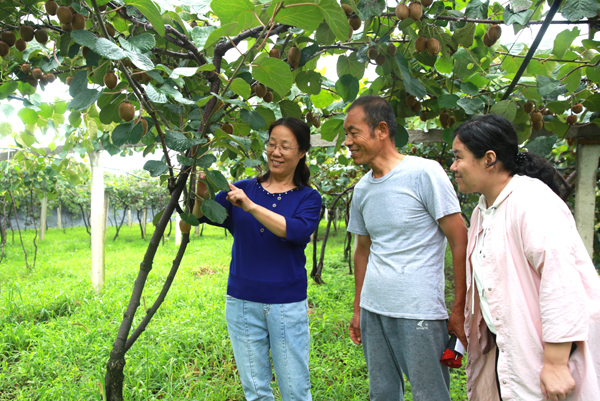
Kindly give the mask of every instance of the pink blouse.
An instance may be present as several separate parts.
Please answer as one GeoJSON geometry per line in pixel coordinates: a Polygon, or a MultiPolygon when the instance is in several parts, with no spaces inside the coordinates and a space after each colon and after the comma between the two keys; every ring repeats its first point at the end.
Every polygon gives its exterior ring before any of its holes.
{"type": "MultiPolygon", "coordinates": [[[[497,342],[499,350],[498,373],[503,401],[518,400],[543,400],[540,383],[545,343],[577,342],[577,349],[569,359],[569,367],[577,386],[575,391],[567,400],[600,400],[600,279],[576,229],[574,220],[566,204],[539,180],[521,176],[514,176],[511,192],[499,206],[495,217],[487,232],[481,261],[486,295],[497,332],[497,342]]],[[[472,297],[471,257],[477,237],[481,231],[478,207],[472,215],[467,252],[467,292],[465,314],[465,330],[468,338],[467,357],[467,392],[470,400],[489,401],[498,400],[495,372],[496,347],[481,313],[478,296],[472,297]]]]}

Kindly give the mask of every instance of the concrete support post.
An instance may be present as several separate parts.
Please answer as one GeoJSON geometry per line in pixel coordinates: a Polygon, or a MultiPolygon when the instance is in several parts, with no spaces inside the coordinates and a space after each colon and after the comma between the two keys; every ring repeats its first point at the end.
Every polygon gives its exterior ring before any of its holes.
{"type": "Polygon", "coordinates": [[[128,223],[128,227],[131,228],[132,226],[131,209],[128,209],[127,211],[128,223]]]}
{"type": "Polygon", "coordinates": [[[89,152],[90,162],[92,174],[91,187],[91,214],[90,219],[92,248],[91,246],[92,258],[92,285],[97,294],[101,293],[105,280],[105,233],[106,217],[105,213],[106,209],[105,204],[105,191],[103,171],[103,166],[101,160],[102,150],[89,152]]]}
{"type": "Polygon", "coordinates": [[[176,212],[175,232],[175,245],[178,246],[181,244],[182,238],[182,233],[179,226],[181,219],[180,214],[176,212]]]}
{"type": "Polygon", "coordinates": [[[40,225],[40,241],[44,240],[47,222],[47,217],[48,199],[45,195],[41,202],[41,206],[40,225]]]}
{"type": "Polygon", "coordinates": [[[142,226],[143,234],[144,238],[147,238],[147,234],[146,230],[147,226],[147,214],[148,210],[149,209],[145,208],[143,210],[142,222],[142,226]]]}
{"type": "Polygon", "coordinates": [[[578,144],[577,149],[577,168],[575,206],[575,217],[577,228],[589,254],[593,256],[593,250],[595,218],[595,207],[598,163],[600,158],[600,144],[578,144]]]}
{"type": "Polygon", "coordinates": [[[105,216],[104,220],[103,233],[104,241],[106,241],[106,235],[108,223],[108,219],[109,205],[110,194],[109,191],[105,190],[104,193],[104,216],[105,216]]]}
{"type": "Polygon", "coordinates": [[[57,226],[59,230],[62,230],[62,210],[60,204],[57,208],[57,226]]]}

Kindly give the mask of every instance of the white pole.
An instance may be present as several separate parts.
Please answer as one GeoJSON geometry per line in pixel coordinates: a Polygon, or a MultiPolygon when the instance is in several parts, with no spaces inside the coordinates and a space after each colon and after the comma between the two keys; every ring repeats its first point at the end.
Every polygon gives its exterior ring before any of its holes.
{"type": "Polygon", "coordinates": [[[198,236],[200,235],[200,225],[199,225],[195,227],[195,235],[198,236]]]}
{"type": "Polygon", "coordinates": [[[128,217],[128,227],[131,228],[132,226],[131,209],[128,209],[127,213],[128,217]]]}
{"type": "Polygon", "coordinates": [[[62,220],[61,207],[60,204],[57,208],[57,225],[59,230],[62,230],[62,220]]]}
{"type": "Polygon", "coordinates": [[[577,170],[575,195],[575,217],[577,228],[589,254],[593,257],[594,222],[595,220],[595,211],[596,189],[598,163],[600,156],[600,144],[578,144],[577,149],[577,170]]]}
{"type": "Polygon", "coordinates": [[[104,219],[103,236],[105,242],[106,240],[106,234],[108,223],[109,202],[109,200],[110,196],[109,191],[104,190],[104,210],[103,208],[104,215],[104,219]]]}
{"type": "Polygon", "coordinates": [[[176,213],[176,221],[175,228],[176,232],[175,245],[178,246],[181,244],[182,238],[182,232],[181,232],[179,224],[181,220],[180,214],[178,213],[176,213]]]}
{"type": "Polygon", "coordinates": [[[44,196],[41,203],[41,207],[40,226],[40,241],[43,241],[45,236],[46,227],[47,219],[47,212],[48,200],[47,196],[44,196]]]}
{"type": "Polygon", "coordinates": [[[101,161],[102,151],[95,151],[89,152],[90,162],[92,174],[91,189],[91,211],[90,222],[91,226],[92,256],[92,286],[98,295],[104,286],[105,278],[105,239],[104,230],[106,218],[104,214],[105,208],[105,192],[103,170],[103,166],[101,161]]]}
{"type": "Polygon", "coordinates": [[[147,219],[147,213],[148,209],[146,208],[144,208],[143,211],[142,225],[143,235],[145,239],[146,237],[146,229],[147,223],[146,225],[147,219]]]}

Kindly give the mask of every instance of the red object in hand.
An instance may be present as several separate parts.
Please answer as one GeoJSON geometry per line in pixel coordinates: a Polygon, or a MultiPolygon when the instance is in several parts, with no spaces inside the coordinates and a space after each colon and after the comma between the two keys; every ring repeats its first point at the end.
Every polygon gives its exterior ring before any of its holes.
{"type": "Polygon", "coordinates": [[[464,347],[458,338],[453,334],[448,342],[446,350],[443,353],[440,362],[447,366],[451,368],[460,368],[462,365],[462,359],[464,351],[464,347]]]}

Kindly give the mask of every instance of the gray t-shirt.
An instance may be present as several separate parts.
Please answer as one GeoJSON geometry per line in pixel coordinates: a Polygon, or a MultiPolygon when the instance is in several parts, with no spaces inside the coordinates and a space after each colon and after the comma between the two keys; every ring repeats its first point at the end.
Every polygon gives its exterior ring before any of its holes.
{"type": "Polygon", "coordinates": [[[455,192],[444,170],[437,162],[407,155],[394,169],[381,178],[373,178],[372,171],[368,172],[355,187],[352,203],[348,231],[360,235],[369,235],[372,242],[361,298],[360,306],[372,312],[395,318],[438,320],[448,318],[444,296],[444,259],[446,239],[436,220],[447,215],[460,212],[460,206],[455,192]]]}

